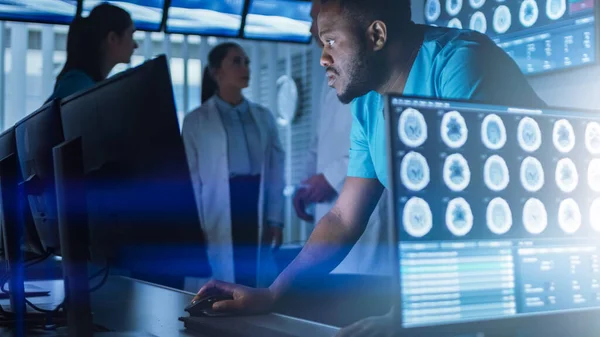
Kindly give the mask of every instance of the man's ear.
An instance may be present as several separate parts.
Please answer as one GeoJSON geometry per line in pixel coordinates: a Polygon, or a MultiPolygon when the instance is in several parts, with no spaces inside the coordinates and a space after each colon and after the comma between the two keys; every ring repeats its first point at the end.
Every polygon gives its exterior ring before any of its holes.
{"type": "Polygon", "coordinates": [[[384,48],[387,39],[387,27],[384,22],[377,20],[368,27],[367,33],[368,37],[372,44],[374,51],[378,51],[384,48]]]}

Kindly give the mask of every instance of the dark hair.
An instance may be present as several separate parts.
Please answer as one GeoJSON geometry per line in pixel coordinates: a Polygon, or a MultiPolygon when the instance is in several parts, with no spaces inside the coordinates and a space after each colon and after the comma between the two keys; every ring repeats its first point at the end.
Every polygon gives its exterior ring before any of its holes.
{"type": "Polygon", "coordinates": [[[132,23],[131,15],[122,8],[106,3],[102,3],[94,8],[86,18],[78,17],[74,19],[69,28],[67,39],[67,59],[63,68],[57,77],[57,83],[65,73],[71,70],[76,69],[83,71],[96,82],[103,80],[105,76],[102,72],[102,43],[111,31],[121,36],[132,23]]]}
{"type": "Polygon", "coordinates": [[[398,29],[412,22],[411,7],[411,0],[321,0],[321,4],[337,2],[342,10],[346,14],[362,26],[366,27],[376,20],[380,20],[384,22],[392,29],[398,29]]]}
{"type": "Polygon", "coordinates": [[[220,68],[224,59],[232,48],[236,48],[243,49],[239,44],[231,42],[226,42],[221,44],[220,44],[213,48],[208,55],[208,65],[204,69],[202,83],[201,103],[203,103],[207,100],[211,98],[216,93],[218,89],[218,85],[211,74],[211,70],[215,70],[220,68]]]}

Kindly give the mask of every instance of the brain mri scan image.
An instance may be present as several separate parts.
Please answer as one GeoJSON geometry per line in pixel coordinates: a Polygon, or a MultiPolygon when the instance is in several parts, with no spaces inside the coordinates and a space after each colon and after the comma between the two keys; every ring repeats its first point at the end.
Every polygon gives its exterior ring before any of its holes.
{"type": "Polygon", "coordinates": [[[457,111],[451,111],[444,114],[442,119],[441,128],[441,137],[445,144],[449,147],[454,149],[459,148],[463,146],[467,140],[468,136],[468,129],[465,121],[462,115],[457,111]]]}
{"type": "Polygon", "coordinates": [[[524,0],[521,4],[519,15],[520,21],[523,26],[528,28],[534,25],[538,18],[539,14],[539,10],[537,2],[534,0],[524,0]]]}
{"type": "Polygon", "coordinates": [[[508,204],[504,199],[498,197],[491,200],[488,205],[486,212],[486,220],[487,226],[491,232],[498,235],[502,235],[508,232],[512,226],[512,213],[508,204]]]}
{"type": "Polygon", "coordinates": [[[413,237],[419,238],[424,236],[429,233],[432,227],[432,214],[428,203],[422,199],[417,197],[413,197],[408,200],[404,207],[402,221],[404,230],[413,237]]]}
{"type": "Polygon", "coordinates": [[[427,126],[424,117],[418,110],[411,108],[406,108],[400,116],[398,127],[399,138],[404,144],[410,147],[419,147],[427,140],[427,126]]]}
{"type": "Polygon", "coordinates": [[[574,148],[575,144],[575,133],[573,127],[570,122],[565,119],[562,119],[555,122],[553,128],[553,143],[556,149],[562,153],[568,153],[574,148]]]}
{"type": "Polygon", "coordinates": [[[425,6],[425,15],[428,22],[434,22],[440,17],[441,13],[441,7],[440,0],[427,0],[425,6]]]}
{"type": "Polygon", "coordinates": [[[578,205],[574,199],[569,198],[562,201],[559,206],[558,215],[558,219],[559,225],[564,232],[568,234],[573,234],[580,228],[582,220],[581,213],[578,205]]]}
{"type": "Polygon", "coordinates": [[[470,206],[464,198],[455,198],[449,202],[446,211],[446,215],[445,215],[447,227],[453,235],[458,236],[463,236],[469,233],[473,226],[473,215],[470,206]]]}
{"type": "Polygon", "coordinates": [[[474,9],[478,9],[482,7],[485,4],[486,0],[469,0],[470,6],[474,9]]]}
{"type": "Polygon", "coordinates": [[[574,163],[571,159],[567,158],[563,158],[557,162],[555,176],[556,183],[560,190],[567,193],[574,191],[578,184],[578,175],[576,167],[574,163]]]}
{"type": "Polygon", "coordinates": [[[529,198],[525,203],[523,209],[523,223],[526,230],[530,233],[536,235],[542,233],[546,229],[547,225],[547,214],[546,209],[543,203],[539,199],[533,198],[529,198]]]}
{"type": "Polygon", "coordinates": [[[595,230],[595,231],[600,232],[600,198],[597,198],[591,203],[589,217],[591,227],[595,230]]]}
{"type": "Polygon", "coordinates": [[[458,15],[462,8],[462,0],[446,0],[446,9],[447,13],[451,16],[455,16],[458,15]]]}
{"type": "Polygon", "coordinates": [[[476,12],[471,16],[469,28],[478,32],[485,34],[487,30],[487,21],[485,16],[482,12],[478,11],[479,12],[476,12]]]}
{"type": "Polygon", "coordinates": [[[459,192],[464,190],[468,186],[470,182],[471,174],[469,166],[465,158],[460,154],[452,154],[445,159],[443,170],[443,178],[445,183],[449,189],[455,192],[459,192]]]}
{"type": "Polygon", "coordinates": [[[529,117],[524,117],[519,123],[517,133],[517,139],[520,146],[524,151],[529,152],[533,152],[538,150],[542,142],[542,138],[541,131],[537,122],[533,119],[529,117]]]}
{"type": "Polygon", "coordinates": [[[447,27],[449,28],[462,29],[463,27],[461,21],[457,18],[452,18],[448,23],[447,27]]]}
{"type": "Polygon", "coordinates": [[[566,0],[547,0],[546,7],[546,13],[548,17],[552,20],[557,20],[561,18],[565,13],[567,9],[567,5],[566,0]]]}
{"type": "Polygon", "coordinates": [[[595,192],[600,192],[600,159],[596,158],[591,160],[588,166],[588,184],[590,189],[595,192]]]}
{"type": "Polygon", "coordinates": [[[524,189],[530,192],[537,192],[541,189],[544,184],[544,173],[542,165],[540,161],[533,157],[527,157],[522,161],[520,169],[520,177],[521,183],[524,189]]]}
{"type": "Polygon", "coordinates": [[[595,122],[591,122],[587,124],[585,134],[585,141],[587,150],[592,154],[600,154],[600,123],[595,122]]]}
{"type": "Polygon", "coordinates": [[[484,181],[487,187],[491,190],[497,192],[504,190],[508,186],[509,180],[509,172],[506,163],[503,158],[497,155],[489,156],[484,165],[484,181]]]}
{"type": "Polygon", "coordinates": [[[426,187],[430,180],[430,169],[424,156],[416,152],[408,152],[403,158],[401,164],[401,181],[407,189],[414,191],[419,191],[426,187]]]}
{"type": "Polygon", "coordinates": [[[501,118],[498,115],[492,114],[487,116],[483,119],[481,132],[483,144],[490,150],[499,150],[505,145],[507,137],[506,133],[506,129],[504,124],[501,118]]]}
{"type": "Polygon", "coordinates": [[[502,5],[495,9],[493,20],[493,25],[494,29],[498,34],[502,34],[507,32],[511,26],[512,22],[512,17],[511,13],[509,9],[506,5],[502,5]]]}

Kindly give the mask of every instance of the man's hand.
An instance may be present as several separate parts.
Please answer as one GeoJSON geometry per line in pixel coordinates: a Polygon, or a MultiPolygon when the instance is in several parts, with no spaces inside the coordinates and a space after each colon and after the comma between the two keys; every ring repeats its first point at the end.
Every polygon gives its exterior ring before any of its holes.
{"type": "Polygon", "coordinates": [[[293,204],[297,214],[299,218],[305,221],[310,222],[314,222],[314,217],[306,213],[306,207],[308,202],[307,198],[308,196],[308,192],[306,188],[302,188],[297,190],[294,196],[293,200],[293,204]]]}
{"type": "Polygon", "coordinates": [[[252,288],[248,287],[215,280],[211,280],[199,290],[193,301],[203,297],[205,293],[216,290],[232,296],[234,300],[226,300],[213,303],[212,310],[218,312],[229,312],[239,314],[264,314],[270,312],[275,302],[274,296],[268,288],[252,288]]]}
{"type": "Polygon", "coordinates": [[[337,192],[329,183],[323,174],[317,174],[302,182],[302,184],[306,185],[308,194],[307,199],[308,202],[320,203],[333,200],[337,194],[337,192]]]}
{"type": "Polygon", "coordinates": [[[280,226],[272,225],[268,225],[266,229],[263,232],[263,246],[267,247],[272,246],[273,251],[277,251],[281,247],[283,239],[283,228],[280,226]]]}
{"type": "Polygon", "coordinates": [[[368,317],[340,330],[336,336],[337,337],[391,337],[395,335],[395,328],[393,310],[382,316],[368,317]]]}

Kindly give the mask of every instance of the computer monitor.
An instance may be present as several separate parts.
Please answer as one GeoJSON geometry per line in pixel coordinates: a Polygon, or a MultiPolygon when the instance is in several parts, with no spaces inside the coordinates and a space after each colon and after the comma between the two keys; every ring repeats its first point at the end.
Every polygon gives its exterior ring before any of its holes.
{"type": "Polygon", "coordinates": [[[597,63],[597,24],[594,0],[549,0],[545,1],[527,0],[522,1],[448,0],[426,0],[424,11],[425,22],[434,25],[476,30],[489,36],[515,60],[525,74],[535,74],[597,63]]]}
{"type": "Polygon", "coordinates": [[[16,0],[6,1],[0,1],[0,20],[29,22],[55,24],[61,24],[68,25],[76,17],[78,0],[16,0]]]}
{"type": "Polygon", "coordinates": [[[428,336],[427,331],[482,332],[486,336],[595,336],[600,328],[597,318],[600,313],[600,115],[596,112],[577,111],[569,109],[528,109],[406,97],[390,95],[385,97],[385,115],[387,132],[392,218],[397,240],[399,326],[404,335],[428,336]]]}
{"type": "Polygon", "coordinates": [[[310,43],[312,37],[310,30],[312,20],[310,16],[311,7],[312,7],[311,1],[305,0],[251,0],[243,31],[244,38],[282,42],[303,43],[310,43]]]}
{"type": "Polygon", "coordinates": [[[137,30],[144,31],[156,32],[160,31],[163,15],[165,3],[165,0],[122,0],[118,1],[96,0],[83,0],[82,16],[87,17],[93,8],[102,3],[110,3],[124,9],[130,13],[137,30]]]}
{"type": "Polygon", "coordinates": [[[60,255],[60,241],[58,233],[58,224],[54,178],[54,170],[52,152],[52,148],[58,145],[64,141],[60,112],[60,105],[58,99],[45,104],[39,109],[26,117],[15,125],[16,146],[22,175],[25,181],[25,190],[37,232],[46,251],[60,255]]]}
{"type": "Polygon", "coordinates": [[[93,88],[63,100],[61,106],[62,123],[66,142],[80,137],[82,144],[83,164],[86,175],[87,206],[91,260],[102,263],[108,260],[111,266],[146,275],[161,275],[206,277],[211,274],[206,255],[204,236],[201,228],[183,143],[180,133],[167,61],[164,55],[115,76],[93,88]]]}
{"type": "Polygon", "coordinates": [[[241,26],[244,4],[244,0],[225,0],[221,1],[203,0],[171,0],[166,25],[166,32],[180,34],[192,34],[212,36],[235,37],[239,35],[241,26]]]}
{"type": "MultiPolygon", "coordinates": [[[[24,226],[24,235],[22,245],[22,250],[26,253],[32,254],[36,256],[43,255],[45,252],[35,227],[30,209],[25,200],[24,199],[18,204],[23,206],[22,213],[23,224],[2,224],[5,226],[24,226]]],[[[0,134],[0,159],[6,158],[10,155],[16,155],[17,153],[15,134],[15,128],[11,127],[0,134]]],[[[17,164],[17,171],[19,171],[17,177],[17,183],[23,182],[22,176],[20,172],[20,168],[17,164]]],[[[19,194],[14,196],[15,198],[22,197],[25,195],[19,194]]],[[[3,248],[4,243],[2,238],[0,245],[3,248]]],[[[2,229],[2,236],[3,234],[4,229],[2,229]]]]}

